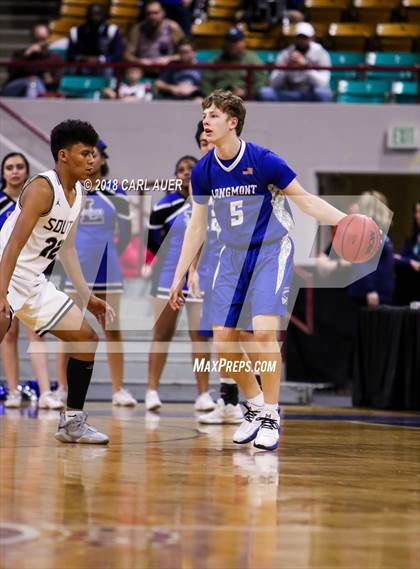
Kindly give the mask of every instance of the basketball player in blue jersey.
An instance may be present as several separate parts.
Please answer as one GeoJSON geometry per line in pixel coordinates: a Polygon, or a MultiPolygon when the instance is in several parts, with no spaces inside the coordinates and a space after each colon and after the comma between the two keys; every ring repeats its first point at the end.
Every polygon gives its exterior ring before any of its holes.
{"type": "Polygon", "coordinates": [[[278,411],[281,357],[277,338],[281,316],[285,315],[293,265],[293,244],[288,233],[294,224],[287,198],[291,198],[302,211],[314,217],[324,224],[335,225],[346,215],[318,197],[306,192],[296,179],[296,174],[280,157],[267,149],[240,139],[246,112],[243,101],[230,92],[217,90],[203,101],[203,126],[208,140],[216,147],[201,159],[193,170],[191,182],[194,201],[191,221],[186,232],[182,251],[170,293],[170,305],[175,311],[183,305],[182,285],[189,266],[204,243],[206,236],[209,198],[213,198],[216,216],[221,229],[219,238],[223,244],[213,281],[211,305],[214,339],[219,358],[223,358],[246,397],[244,421],[234,433],[233,442],[243,444],[252,441],[257,448],[273,450],[278,446],[280,430],[280,417],[278,411]],[[262,390],[252,373],[243,368],[244,357],[239,347],[240,329],[253,331],[253,344],[247,351],[254,361],[275,363],[275,371],[261,373],[262,390]]]}
{"type": "MultiPolygon", "coordinates": [[[[147,248],[157,257],[153,270],[153,281],[151,294],[155,297],[154,304],[156,321],[153,332],[153,341],[149,355],[149,363],[148,386],[145,398],[145,404],[148,411],[158,411],[162,404],[157,391],[162,373],[167,359],[167,348],[176,330],[177,316],[167,304],[170,290],[185,233],[191,214],[191,205],[188,194],[191,171],[197,159],[191,156],[183,156],[176,162],[175,175],[182,183],[178,191],[168,193],[155,204],[150,216],[147,248]]],[[[193,358],[208,358],[208,354],[200,352],[205,340],[198,332],[202,298],[188,298],[186,308],[193,354],[193,358]]],[[[208,392],[209,371],[196,371],[198,395],[194,405],[195,411],[209,411],[214,409],[215,405],[208,392]]],[[[208,274],[200,269],[200,277],[204,282],[208,274]]],[[[188,294],[187,287],[183,291],[188,294]]]]}
{"type": "Polygon", "coordinates": [[[84,318],[82,312],[67,295],[56,289],[54,285],[45,278],[44,271],[58,254],[63,265],[88,310],[103,324],[107,313],[112,321],[113,312],[106,302],[92,295],[83,277],[74,244],[79,214],[82,208],[83,192],[80,181],[88,178],[92,170],[94,149],[99,136],[89,123],[73,120],[68,120],[57,125],[51,132],[51,149],[56,169],[47,171],[33,177],[25,184],[14,211],[7,219],[0,232],[0,343],[10,326],[12,317],[16,317],[34,330],[41,336],[48,332],[68,343],[71,351],[67,369],[68,398],[66,411],[62,411],[56,437],[60,442],[102,444],[108,443],[108,437],[86,423],[87,414],[83,410],[86,396],[92,374],[98,338],[95,332],[84,318]]]}
{"type": "MultiPolygon", "coordinates": [[[[206,336],[212,336],[212,326],[210,320],[210,304],[212,279],[216,268],[222,244],[219,239],[220,228],[216,219],[212,199],[209,204],[209,215],[206,245],[206,254],[200,261],[201,268],[204,260],[207,264],[207,271],[211,277],[207,279],[207,287],[196,273],[197,258],[190,268],[188,275],[188,288],[197,296],[201,296],[201,291],[205,286],[200,325],[200,334],[206,336]]],[[[197,418],[198,422],[211,425],[230,424],[237,424],[243,422],[243,416],[238,397],[238,387],[234,380],[222,370],[219,374],[220,382],[220,396],[217,401],[216,408],[209,413],[204,413],[197,418]]],[[[202,122],[199,121],[195,135],[195,139],[202,157],[215,147],[207,139],[202,122]]]]}

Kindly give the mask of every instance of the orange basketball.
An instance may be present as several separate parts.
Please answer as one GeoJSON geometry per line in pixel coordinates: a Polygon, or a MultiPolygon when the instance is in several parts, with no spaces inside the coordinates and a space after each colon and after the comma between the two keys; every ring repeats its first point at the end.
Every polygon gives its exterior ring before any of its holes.
{"type": "Polygon", "coordinates": [[[372,219],[364,215],[358,214],[351,214],[342,219],[335,227],[333,242],[333,247],[337,254],[345,260],[354,263],[363,263],[369,261],[378,252],[381,242],[381,235],[378,227],[372,219]]]}

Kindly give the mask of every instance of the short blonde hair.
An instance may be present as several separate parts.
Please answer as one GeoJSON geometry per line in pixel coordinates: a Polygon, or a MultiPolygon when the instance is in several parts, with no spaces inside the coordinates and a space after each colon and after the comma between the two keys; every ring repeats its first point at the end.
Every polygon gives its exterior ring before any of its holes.
{"type": "Polygon", "coordinates": [[[371,217],[381,229],[387,229],[391,223],[392,217],[392,213],[388,206],[388,201],[385,195],[377,191],[366,191],[361,194],[358,202],[360,213],[371,217]]]}

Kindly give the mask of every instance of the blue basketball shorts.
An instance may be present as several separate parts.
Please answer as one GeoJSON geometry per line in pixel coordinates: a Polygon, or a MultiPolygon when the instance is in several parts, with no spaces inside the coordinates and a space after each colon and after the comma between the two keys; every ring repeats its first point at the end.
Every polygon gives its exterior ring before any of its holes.
{"type": "Polygon", "coordinates": [[[284,316],[287,310],[288,298],[293,272],[293,258],[294,248],[292,240],[287,235],[278,242],[274,242],[245,250],[237,249],[226,246],[221,250],[212,285],[210,298],[205,297],[205,304],[209,302],[210,321],[212,325],[239,328],[252,332],[252,318],[258,315],[265,315],[284,316]]]}

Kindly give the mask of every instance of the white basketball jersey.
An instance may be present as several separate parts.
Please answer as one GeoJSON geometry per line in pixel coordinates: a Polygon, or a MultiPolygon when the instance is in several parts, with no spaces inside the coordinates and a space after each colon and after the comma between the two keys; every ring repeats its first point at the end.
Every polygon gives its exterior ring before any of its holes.
{"type": "MultiPolygon", "coordinates": [[[[21,251],[16,264],[12,279],[16,277],[28,281],[37,280],[56,257],[71,228],[78,218],[82,205],[82,187],[78,181],[75,186],[76,196],[72,207],[68,202],[62,185],[55,170],[49,170],[31,178],[24,186],[23,191],[28,184],[36,178],[43,177],[48,181],[53,191],[53,198],[51,210],[40,217],[35,226],[27,242],[21,251]]],[[[21,211],[20,198],[15,209],[5,222],[0,232],[0,258],[13,230],[21,211]]]]}

